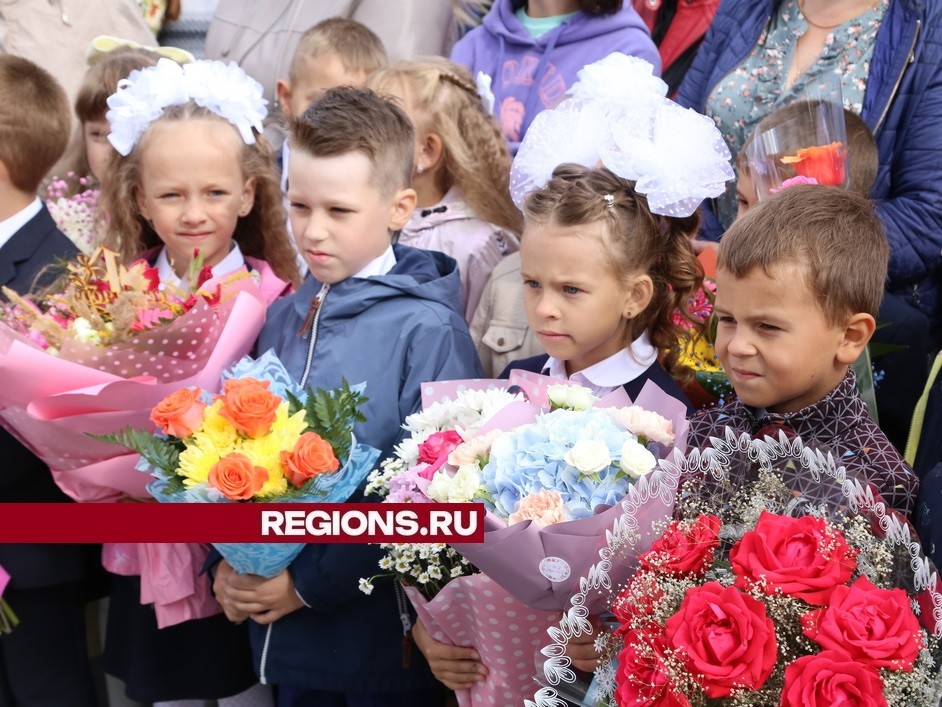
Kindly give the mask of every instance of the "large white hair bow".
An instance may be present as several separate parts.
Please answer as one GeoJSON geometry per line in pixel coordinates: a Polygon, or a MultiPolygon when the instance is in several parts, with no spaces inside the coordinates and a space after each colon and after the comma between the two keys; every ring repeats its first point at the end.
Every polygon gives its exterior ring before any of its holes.
{"type": "Polygon", "coordinates": [[[237,128],[245,144],[255,144],[254,129],[260,132],[267,112],[262,86],[233,62],[227,65],[219,61],[197,61],[183,66],[162,57],[155,66],[133,71],[128,78],[119,81],[118,90],[107,99],[109,109],[105,115],[112,129],[107,139],[122,156],[128,155],[152,121],[161,115],[168,106],[184,104],[191,100],[227,120],[237,128]]]}
{"type": "Polygon", "coordinates": [[[513,164],[510,183],[513,200],[521,209],[527,193],[546,185],[559,164],[572,162],[591,168],[601,164],[623,178],[636,182],[636,190],[644,194],[653,213],[671,216],[690,216],[705,198],[718,196],[725,188],[725,182],[734,177],[728,148],[713,121],[689,109],[684,109],[666,97],[667,85],[654,75],[652,64],[638,58],[615,53],[582,69],[564,101],[557,108],[539,113],[527,131],[513,164]]]}

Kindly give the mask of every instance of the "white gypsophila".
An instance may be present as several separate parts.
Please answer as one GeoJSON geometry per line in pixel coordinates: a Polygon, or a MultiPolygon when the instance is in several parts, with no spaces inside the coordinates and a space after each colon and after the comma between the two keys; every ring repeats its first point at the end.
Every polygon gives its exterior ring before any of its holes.
{"type": "Polygon", "coordinates": [[[461,465],[452,479],[448,491],[448,502],[455,503],[466,503],[471,501],[481,485],[480,475],[479,473],[480,469],[476,463],[461,465]]]}
{"type": "Polygon", "coordinates": [[[596,473],[610,465],[612,460],[606,443],[600,440],[586,439],[579,439],[564,456],[564,460],[584,475],[596,473]]]}
{"type": "Polygon", "coordinates": [[[367,595],[371,594],[374,588],[371,582],[367,579],[361,578],[359,581],[359,590],[367,595]]]}
{"type": "Polygon", "coordinates": [[[628,440],[623,445],[621,452],[621,458],[619,464],[620,468],[633,479],[638,479],[653,470],[657,462],[653,454],[641,444],[633,440],[628,440]]]}
{"type": "Polygon", "coordinates": [[[575,385],[556,384],[547,387],[547,395],[553,407],[557,409],[567,409],[577,411],[585,410],[593,406],[598,399],[589,388],[575,385]]]}

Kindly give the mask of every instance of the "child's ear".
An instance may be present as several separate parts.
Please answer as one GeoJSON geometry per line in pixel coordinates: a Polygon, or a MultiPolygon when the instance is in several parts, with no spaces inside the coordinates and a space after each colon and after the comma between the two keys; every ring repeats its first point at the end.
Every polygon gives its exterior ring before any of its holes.
{"type": "Polygon", "coordinates": [[[241,217],[247,216],[251,211],[255,201],[256,185],[256,178],[252,177],[245,181],[240,199],[240,206],[238,214],[241,217]]]}
{"type": "Polygon", "coordinates": [[[292,92],[291,85],[286,81],[279,79],[276,84],[276,96],[281,107],[281,111],[284,115],[289,116],[294,115],[291,106],[292,92]]]}
{"type": "Polygon", "coordinates": [[[855,362],[868,343],[876,328],[876,322],[872,315],[864,313],[858,313],[851,316],[845,324],[843,334],[836,353],[836,360],[843,365],[849,365],[855,362]]]}
{"type": "Polygon", "coordinates": [[[653,281],[649,275],[645,274],[643,275],[635,276],[627,291],[627,295],[623,309],[622,314],[624,318],[629,319],[637,316],[647,308],[653,297],[653,281]]]}
{"type": "Polygon", "coordinates": [[[397,191],[392,199],[390,217],[389,223],[388,227],[390,231],[396,231],[402,229],[408,222],[411,217],[416,205],[417,197],[416,192],[411,188],[406,188],[397,191]]]}
{"type": "Polygon", "coordinates": [[[435,133],[426,133],[420,140],[416,164],[416,169],[419,173],[432,171],[439,163],[443,154],[443,142],[440,136],[435,133]]]}

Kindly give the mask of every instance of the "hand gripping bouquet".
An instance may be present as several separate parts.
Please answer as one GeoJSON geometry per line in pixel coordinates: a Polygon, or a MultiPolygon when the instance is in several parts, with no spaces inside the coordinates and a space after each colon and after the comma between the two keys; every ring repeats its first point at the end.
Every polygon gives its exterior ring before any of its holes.
{"type": "Polygon", "coordinates": [[[89,438],[86,433],[107,433],[124,425],[146,425],[151,408],[172,390],[187,385],[215,388],[222,370],[249,351],[264,321],[265,303],[253,278],[244,269],[224,278],[212,278],[210,272],[194,273],[191,281],[200,283],[194,293],[176,293],[162,289],[156,270],[141,260],[127,267],[119,264],[116,254],[100,247],[90,256],[80,255],[44,296],[35,300],[6,291],[13,304],[5,310],[0,322],[0,374],[5,382],[0,391],[0,423],[48,465],[60,487],[77,501],[113,501],[123,496],[146,496],[141,475],[133,470],[138,456],[89,438]]]}
{"type": "MultiPolygon", "coordinates": [[[[358,408],[366,401],[361,388],[344,384],[336,390],[305,390],[296,384],[271,350],[256,361],[246,357],[223,374],[222,392],[213,396],[200,389],[184,388],[171,393],[152,410],[151,419],[159,429],[157,433],[131,428],[105,438],[133,449],[142,455],[138,468],[154,477],[146,489],[158,502],[183,503],[281,502],[345,502],[367,476],[380,452],[355,440],[353,424],[364,419],[358,408]]],[[[218,543],[214,545],[237,572],[272,577],[284,570],[303,548],[303,543],[218,543]]]]}
{"type": "Polygon", "coordinates": [[[582,578],[581,590],[543,650],[545,686],[526,704],[541,707],[562,704],[560,698],[581,696],[581,688],[565,654],[568,640],[590,629],[587,607],[592,596],[608,596],[614,630],[595,642],[605,660],[596,673],[594,703],[672,707],[736,705],[794,707],[915,705],[936,707],[941,697],[942,584],[905,518],[885,505],[871,485],[852,477],[827,450],[805,446],[800,438],[754,439],[727,429],[723,438],[713,438],[713,449],[697,450],[659,462],[659,469],[630,491],[618,531],[610,535],[600,563],[582,578]],[[650,493],[678,497],[674,521],[651,524],[637,512],[650,493]],[[606,582],[612,566],[629,566],[634,573],[627,582],[606,582]],[[651,533],[659,537],[639,556],[635,546],[651,533]]]}
{"type": "MultiPolygon", "coordinates": [[[[622,390],[600,402],[587,389],[516,370],[509,381],[470,381],[423,385],[424,410],[406,420],[406,429],[413,434],[397,448],[397,458],[386,460],[369,485],[392,502],[484,502],[487,512],[484,545],[389,545],[379,568],[407,584],[406,591],[424,624],[438,641],[475,647],[490,670],[487,681],[458,694],[462,705],[485,699],[504,704],[517,703],[528,693],[535,667],[534,656],[546,629],[558,620],[557,610],[565,605],[582,568],[590,564],[611,521],[612,509],[636,479],[654,467],[655,456],[674,441],[675,424],[683,431],[683,406],[651,386],[638,399],[655,401],[674,421],[630,404],[622,390]],[[524,390],[526,397],[508,392],[507,387],[524,390]]],[[[652,505],[649,511],[662,518],[670,514],[671,507],[652,505]]],[[[362,581],[363,591],[369,591],[373,580],[362,581]]]]}

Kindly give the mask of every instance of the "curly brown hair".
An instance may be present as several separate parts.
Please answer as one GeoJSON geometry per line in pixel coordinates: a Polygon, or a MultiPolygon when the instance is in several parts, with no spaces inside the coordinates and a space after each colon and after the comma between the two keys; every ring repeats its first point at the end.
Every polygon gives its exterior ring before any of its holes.
{"type": "Polygon", "coordinates": [[[460,189],[464,200],[477,217],[519,235],[522,229],[522,215],[512,202],[509,192],[509,177],[511,158],[500,128],[494,119],[485,112],[475,84],[467,68],[440,57],[428,57],[421,60],[402,62],[377,72],[368,80],[368,87],[394,94],[411,105],[416,113],[416,133],[436,133],[444,143],[441,167],[437,174],[438,186],[443,193],[456,186],[460,189]]]}
{"type": "Polygon", "coordinates": [[[662,363],[673,375],[684,376],[689,372],[677,364],[686,337],[702,333],[702,324],[690,315],[688,301],[703,283],[703,270],[691,247],[690,240],[699,227],[699,215],[681,218],[653,214],[644,195],[636,191],[634,183],[623,179],[603,167],[591,169],[575,164],[564,164],[557,167],[547,186],[528,194],[524,207],[525,218],[536,223],[575,226],[603,222],[608,236],[601,243],[609,254],[609,269],[622,281],[643,267],[654,284],[652,299],[647,308],[629,321],[625,336],[625,346],[647,330],[652,343],[662,354],[662,363]],[[694,329],[690,333],[674,323],[674,312],[678,310],[684,314],[694,329]]]}
{"type": "MultiPolygon", "coordinates": [[[[251,212],[238,220],[233,237],[245,255],[265,260],[280,278],[297,285],[300,281],[295,252],[289,240],[279,180],[273,166],[271,150],[265,139],[256,133],[256,142],[251,145],[242,144],[241,164],[244,179],[255,178],[255,197],[251,212]]],[[[112,176],[103,186],[97,216],[98,224],[105,236],[102,244],[118,252],[129,262],[140,256],[143,251],[163,244],[158,235],[138,211],[136,197],[141,184],[141,160],[146,151],[148,132],[145,132],[128,156],[117,155],[112,176]]],[[[218,122],[221,129],[236,130],[227,120],[191,101],[185,104],[168,107],[154,122],[197,119],[218,122]]]]}

